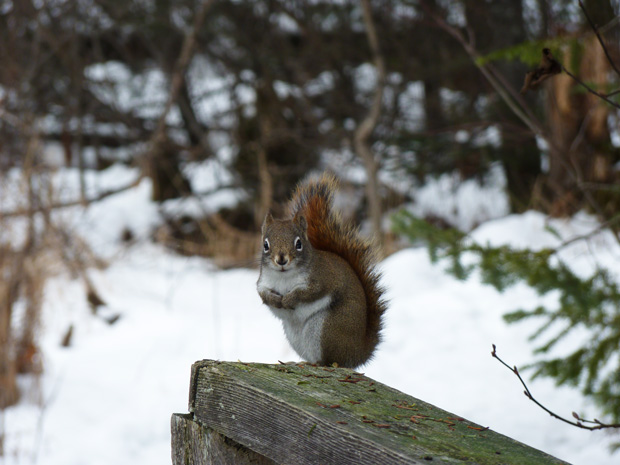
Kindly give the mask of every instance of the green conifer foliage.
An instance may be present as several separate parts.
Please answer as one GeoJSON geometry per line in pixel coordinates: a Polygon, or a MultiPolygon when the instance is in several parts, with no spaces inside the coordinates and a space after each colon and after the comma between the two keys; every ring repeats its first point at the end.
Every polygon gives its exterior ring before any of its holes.
{"type": "Polygon", "coordinates": [[[517,309],[503,316],[509,324],[531,318],[538,318],[542,323],[530,338],[539,342],[535,352],[543,358],[525,367],[533,370],[533,377],[544,376],[553,378],[558,385],[566,384],[579,387],[585,396],[592,398],[600,407],[603,413],[617,423],[620,419],[620,291],[617,279],[606,269],[599,267],[590,277],[582,278],[573,272],[569,266],[558,257],[558,249],[545,249],[536,251],[529,249],[515,249],[508,246],[495,246],[477,244],[465,234],[453,229],[439,229],[423,220],[403,211],[393,217],[394,231],[407,237],[415,243],[423,243],[427,246],[432,263],[448,261],[447,272],[460,280],[467,279],[473,270],[478,270],[483,282],[492,286],[500,292],[517,283],[525,283],[542,296],[554,291],[559,293],[558,305],[554,308],[542,306],[532,309],[517,309]],[[551,350],[569,334],[579,331],[587,335],[583,346],[564,356],[558,356],[551,350]]]}

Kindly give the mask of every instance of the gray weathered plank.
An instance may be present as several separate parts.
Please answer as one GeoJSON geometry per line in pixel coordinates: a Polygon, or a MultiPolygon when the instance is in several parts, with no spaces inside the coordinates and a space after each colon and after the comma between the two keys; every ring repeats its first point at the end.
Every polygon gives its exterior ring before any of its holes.
{"type": "Polygon", "coordinates": [[[407,464],[418,463],[499,465],[508,463],[516,465],[566,463],[546,454],[391,388],[350,370],[300,365],[272,365],[207,361],[194,363],[190,393],[190,410],[200,423],[278,463],[313,464],[407,464]]]}
{"type": "Polygon", "coordinates": [[[273,461],[220,434],[196,421],[191,414],[173,414],[171,421],[172,443],[172,465],[276,465],[273,461]]]}

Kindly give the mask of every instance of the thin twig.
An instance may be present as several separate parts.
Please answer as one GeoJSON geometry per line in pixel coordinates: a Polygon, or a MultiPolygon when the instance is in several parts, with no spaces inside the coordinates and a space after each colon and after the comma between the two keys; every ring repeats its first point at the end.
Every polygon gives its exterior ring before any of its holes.
{"type": "Polygon", "coordinates": [[[620,71],[617,67],[610,55],[600,34],[597,27],[592,20],[588,14],[587,10],[586,10],[582,0],[579,0],[578,3],[586,18],[597,37],[602,48],[610,64],[617,74],[620,75],[620,71]]]}
{"type": "Polygon", "coordinates": [[[559,415],[552,411],[534,398],[531,392],[519,372],[517,366],[511,367],[506,363],[497,355],[495,343],[491,345],[493,349],[491,355],[495,358],[502,364],[516,375],[524,388],[524,395],[551,416],[561,421],[576,427],[592,431],[609,428],[620,428],[620,424],[606,424],[601,422],[597,419],[591,420],[583,419],[576,413],[572,411],[572,416],[577,420],[575,421],[570,420],[559,415]],[[594,425],[595,426],[588,426],[583,423],[594,425]]]}
{"type": "MultiPolygon", "coordinates": [[[[539,122],[534,118],[530,118],[531,113],[522,99],[516,100],[510,96],[514,93],[508,91],[506,81],[498,79],[499,72],[493,72],[486,66],[479,63],[480,56],[472,42],[467,40],[460,31],[434,12],[423,0],[420,5],[439,27],[455,38],[459,42],[478,68],[500,97],[520,120],[536,135],[544,139],[548,145],[551,152],[557,154],[557,161],[563,166],[567,173],[579,187],[582,182],[580,174],[561,156],[563,152],[548,135],[539,122]]],[[[581,189],[585,199],[601,218],[605,218],[604,211],[589,191],[581,189]]],[[[620,109],[620,106],[590,89],[570,73],[562,65],[562,69],[592,92],[620,109]]],[[[615,239],[620,244],[620,235],[612,230],[615,239]]]]}
{"type": "Polygon", "coordinates": [[[620,221],[620,214],[617,214],[608,220],[599,224],[596,228],[589,232],[566,240],[556,247],[552,252],[553,254],[557,253],[562,249],[573,243],[583,240],[589,239],[593,236],[606,229],[612,230],[612,226],[620,221]]]}
{"type": "Polygon", "coordinates": [[[214,0],[205,0],[201,5],[199,10],[195,14],[192,27],[185,36],[178,59],[175,65],[175,69],[171,78],[170,91],[164,109],[160,115],[156,131],[152,137],[156,142],[162,136],[166,125],[166,120],[167,116],[178,97],[188,67],[192,57],[196,43],[196,38],[209,10],[215,2],[214,0]]]}
{"type": "Polygon", "coordinates": [[[512,98],[502,83],[485,65],[481,65],[479,61],[480,56],[471,41],[468,41],[459,30],[448,23],[445,19],[434,13],[430,7],[425,2],[421,2],[422,7],[430,17],[432,17],[436,24],[459,42],[466,52],[471,58],[473,62],[497,93],[519,119],[535,134],[550,142],[547,136],[539,123],[531,118],[526,110],[524,110],[520,103],[512,98]]]}
{"type": "Polygon", "coordinates": [[[128,184],[119,188],[105,191],[95,197],[83,201],[80,199],[61,203],[57,203],[49,205],[41,205],[34,207],[6,212],[0,212],[0,220],[13,217],[28,216],[37,213],[41,213],[69,207],[80,206],[86,206],[100,201],[106,198],[128,190],[133,188],[140,184],[144,177],[144,175],[140,175],[135,180],[128,184]]]}
{"type": "Polygon", "coordinates": [[[565,73],[582,86],[589,92],[604,100],[608,103],[617,108],[620,109],[620,104],[612,101],[607,96],[596,91],[590,87],[570,72],[561,64],[562,69],[565,73]]]}
{"type": "Polygon", "coordinates": [[[543,126],[525,101],[522,94],[515,89],[498,69],[489,62],[484,65],[488,70],[507,91],[518,104],[523,111],[532,122],[532,123],[538,127],[542,127],[543,126]]]}

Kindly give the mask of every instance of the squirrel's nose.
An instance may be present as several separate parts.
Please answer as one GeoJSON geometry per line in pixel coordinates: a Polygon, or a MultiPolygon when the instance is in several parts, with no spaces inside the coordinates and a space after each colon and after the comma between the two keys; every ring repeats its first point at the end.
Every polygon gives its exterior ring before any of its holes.
{"type": "Polygon", "coordinates": [[[283,254],[279,254],[276,258],[275,263],[280,266],[285,266],[288,262],[289,261],[287,256],[283,254]]]}

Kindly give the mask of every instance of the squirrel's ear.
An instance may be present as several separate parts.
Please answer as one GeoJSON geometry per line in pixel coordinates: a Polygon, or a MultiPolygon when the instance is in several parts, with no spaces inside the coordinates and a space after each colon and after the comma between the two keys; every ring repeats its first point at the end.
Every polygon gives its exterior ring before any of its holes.
{"type": "Polygon", "coordinates": [[[274,220],[272,215],[271,212],[267,212],[261,230],[262,234],[264,235],[268,226],[272,224],[274,220]]]}
{"type": "Polygon", "coordinates": [[[294,218],[294,222],[299,226],[305,231],[307,230],[307,221],[304,215],[297,213],[294,218]]]}

